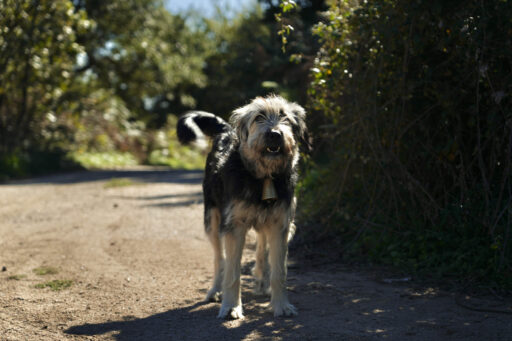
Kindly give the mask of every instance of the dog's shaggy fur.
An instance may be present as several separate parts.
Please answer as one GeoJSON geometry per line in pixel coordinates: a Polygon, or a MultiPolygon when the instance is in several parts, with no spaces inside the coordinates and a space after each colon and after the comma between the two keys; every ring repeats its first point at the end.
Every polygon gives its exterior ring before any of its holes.
{"type": "Polygon", "coordinates": [[[205,230],[214,248],[214,282],[207,295],[208,300],[218,301],[222,294],[222,303],[218,318],[243,318],[240,284],[241,258],[247,230],[252,227],[258,232],[256,262],[254,272],[256,279],[255,291],[262,293],[271,293],[271,304],[275,316],[289,316],[298,314],[296,308],[289,303],[285,287],[286,273],[287,244],[295,230],[294,219],[296,204],[294,193],[298,175],[299,142],[307,144],[307,135],[304,109],[297,104],[289,102],[278,96],[272,96],[255,98],[251,103],[234,111],[229,124],[215,115],[203,112],[189,112],[179,119],[177,129],[179,139],[183,144],[203,140],[205,134],[214,138],[213,146],[208,156],[203,184],[204,198],[204,216],[205,230]],[[262,200],[262,193],[265,179],[272,179],[278,197],[270,200],[262,200]]]}

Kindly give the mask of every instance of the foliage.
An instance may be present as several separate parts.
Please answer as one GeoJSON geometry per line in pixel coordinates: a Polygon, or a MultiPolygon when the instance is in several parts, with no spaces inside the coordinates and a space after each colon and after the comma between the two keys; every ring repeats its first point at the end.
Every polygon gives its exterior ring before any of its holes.
{"type": "Polygon", "coordinates": [[[297,6],[296,2],[292,0],[288,1],[284,1],[280,3],[281,11],[275,14],[276,21],[281,24],[281,28],[277,33],[281,38],[282,51],[285,52],[286,50],[286,45],[288,42],[288,38],[290,34],[295,28],[291,25],[285,23],[283,19],[283,14],[295,10],[297,6]]]}
{"type": "Polygon", "coordinates": [[[133,166],[138,164],[137,160],[131,153],[127,152],[82,152],[78,151],[71,154],[71,158],[76,162],[82,166],[87,169],[100,169],[120,167],[127,166],[133,166]]]}
{"type": "MultiPolygon", "coordinates": [[[[0,3],[0,86],[0,171],[2,178],[30,174],[38,161],[33,159],[33,154],[52,153],[63,155],[70,151],[79,153],[94,152],[131,151],[139,162],[146,162],[153,148],[154,129],[159,128],[166,123],[168,114],[173,111],[178,113],[195,106],[195,100],[190,94],[191,89],[203,87],[206,80],[202,70],[205,56],[212,46],[203,31],[193,29],[185,24],[185,19],[167,12],[160,0],[133,0],[114,2],[104,2],[91,0],[23,1],[6,0],[0,3]]],[[[53,167],[41,169],[49,172],[64,162],[57,160],[53,167]]]]}
{"type": "Polygon", "coordinates": [[[0,79],[0,155],[36,146],[40,139],[46,137],[51,129],[65,130],[57,125],[52,125],[56,120],[55,107],[70,83],[75,57],[81,51],[81,47],[76,41],[77,34],[86,31],[90,25],[83,11],[74,12],[72,1],[64,0],[47,1],[13,0],[0,1],[0,79]]]}
{"type": "Polygon", "coordinates": [[[206,80],[202,70],[205,56],[210,49],[210,43],[201,30],[193,30],[186,25],[184,18],[172,14],[165,10],[161,0],[136,0],[109,2],[84,0],[75,1],[76,10],[83,10],[95,24],[95,29],[85,33],[78,38],[83,42],[85,51],[83,64],[77,71],[95,79],[101,88],[108,89],[124,103],[134,117],[143,119],[153,127],[159,127],[166,123],[166,113],[171,112],[177,113],[195,106],[195,101],[189,89],[204,86],[206,80]]]}
{"type": "Polygon", "coordinates": [[[512,8],[509,1],[467,2],[378,0],[359,2],[346,0],[333,2],[324,22],[318,24],[314,31],[323,42],[312,69],[311,110],[318,114],[314,126],[320,141],[316,164],[312,164],[303,187],[309,214],[338,230],[349,242],[346,249],[397,265],[480,281],[489,281],[512,284],[511,246],[512,212],[512,117],[511,113],[512,47],[511,31],[502,28],[511,26],[512,8]]]}
{"type": "Polygon", "coordinates": [[[205,60],[204,72],[207,78],[207,86],[194,92],[197,102],[197,108],[226,116],[235,108],[248,103],[252,98],[270,93],[278,93],[292,100],[304,102],[308,85],[308,75],[313,53],[317,44],[308,29],[318,21],[317,11],[323,8],[325,1],[298,1],[299,9],[282,17],[282,21],[277,23],[274,16],[280,12],[279,1],[260,1],[262,5],[241,13],[233,19],[222,17],[205,20],[207,35],[212,38],[214,49],[205,60]],[[283,53],[278,31],[282,30],[282,24],[297,27],[297,31],[289,40],[286,53],[283,53]],[[292,54],[298,55],[294,63],[288,62],[292,54]]]}
{"type": "Polygon", "coordinates": [[[83,168],[76,162],[68,156],[67,152],[59,149],[48,151],[36,149],[28,152],[21,151],[10,153],[0,154],[0,182],[6,181],[11,178],[32,176],[37,175],[65,170],[75,170],[83,168]]]}
{"type": "Polygon", "coordinates": [[[266,2],[268,7],[266,14],[267,19],[273,15],[278,24],[278,29],[277,33],[280,37],[283,52],[288,50],[291,55],[291,61],[295,63],[306,62],[309,64],[319,48],[318,40],[313,36],[312,27],[323,20],[321,13],[329,8],[328,7],[325,0],[299,0],[295,1],[291,0],[279,1],[266,0],[261,2],[266,2]]]}
{"type": "Polygon", "coordinates": [[[206,150],[201,150],[192,146],[187,146],[181,145],[177,137],[176,130],[177,116],[171,115],[168,119],[168,123],[165,128],[157,133],[155,140],[158,141],[149,156],[148,163],[152,165],[157,165],[168,166],[175,169],[204,169],[206,162],[206,150]]]}
{"type": "MultiPolygon", "coordinates": [[[[69,148],[77,160],[86,162],[90,157],[92,162],[104,160],[108,164],[109,158],[115,161],[111,156],[118,155],[114,158],[119,159],[119,155],[126,155],[121,158],[131,164],[145,161],[146,152],[151,146],[152,133],[146,129],[146,125],[142,120],[132,120],[132,112],[126,104],[110,90],[99,89],[85,96],[78,102],[70,102],[65,113],[72,118],[68,121],[74,127],[73,146],[69,148]],[[73,119],[73,112],[80,112],[80,117],[73,119]]],[[[90,165],[86,163],[85,166],[101,167],[101,164],[90,165]]]]}
{"type": "Polygon", "coordinates": [[[232,19],[225,17],[205,20],[206,28],[216,48],[215,52],[206,58],[204,71],[208,81],[207,85],[202,89],[197,89],[194,95],[198,100],[197,108],[223,115],[227,115],[235,108],[244,104],[252,98],[276,89],[266,88],[262,83],[266,81],[277,82],[272,73],[276,64],[282,65],[282,60],[279,59],[279,45],[275,43],[269,26],[262,22],[262,9],[258,7],[253,11],[240,14],[232,19]]]}

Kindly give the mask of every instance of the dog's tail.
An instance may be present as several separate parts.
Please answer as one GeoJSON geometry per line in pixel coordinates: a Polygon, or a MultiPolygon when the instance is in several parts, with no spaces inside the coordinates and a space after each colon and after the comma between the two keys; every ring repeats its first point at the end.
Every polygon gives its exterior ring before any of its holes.
{"type": "Polygon", "coordinates": [[[221,118],[210,113],[199,111],[190,111],[179,118],[177,125],[177,133],[179,141],[183,144],[189,144],[193,142],[202,147],[206,147],[207,143],[206,142],[205,136],[213,137],[218,134],[231,130],[231,126],[221,118]]]}

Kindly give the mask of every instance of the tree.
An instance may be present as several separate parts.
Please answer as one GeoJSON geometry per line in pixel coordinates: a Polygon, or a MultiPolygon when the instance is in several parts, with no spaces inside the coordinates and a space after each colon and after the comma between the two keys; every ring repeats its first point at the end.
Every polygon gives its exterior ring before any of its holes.
{"type": "Polygon", "coordinates": [[[4,0],[0,4],[0,154],[11,153],[21,148],[37,147],[37,140],[48,132],[47,128],[56,120],[55,108],[59,99],[70,85],[76,55],[83,50],[76,40],[77,34],[85,33],[91,25],[83,11],[74,12],[72,2],[67,0],[43,1],[17,0],[4,0]]]}
{"type": "Polygon", "coordinates": [[[309,72],[318,43],[312,36],[310,29],[319,19],[319,11],[326,8],[324,1],[301,1],[297,11],[283,19],[288,24],[297,26],[297,30],[290,39],[286,53],[283,53],[280,39],[277,34],[282,24],[275,21],[275,15],[279,10],[279,3],[274,1],[260,1],[261,6],[257,5],[233,18],[220,17],[206,21],[208,36],[213,38],[215,50],[206,58],[204,71],[207,77],[207,86],[194,92],[199,108],[227,116],[235,107],[243,105],[256,96],[265,95],[271,92],[280,93],[290,99],[305,103],[309,72]],[[301,56],[290,63],[290,55],[301,56]]]}
{"type": "Polygon", "coordinates": [[[96,24],[95,29],[77,38],[85,45],[86,61],[77,71],[81,73],[87,72],[98,80],[98,86],[113,90],[115,95],[122,99],[133,113],[134,118],[146,120],[151,126],[160,126],[166,122],[166,115],[170,112],[179,112],[187,108],[192,108],[196,102],[190,94],[190,89],[204,86],[206,80],[202,70],[205,55],[209,49],[209,43],[201,31],[191,29],[182,17],[170,14],[163,6],[162,2],[157,0],[135,0],[111,2],[88,0],[75,1],[77,11],[83,10],[96,24]]]}
{"type": "Polygon", "coordinates": [[[199,88],[205,85],[205,77],[202,71],[205,55],[210,49],[210,44],[201,30],[194,30],[187,25],[184,19],[166,12],[161,0],[132,0],[111,2],[91,0],[23,1],[8,0],[0,2],[0,130],[0,154],[10,155],[21,151],[63,149],[68,151],[76,140],[76,134],[81,128],[80,116],[88,116],[87,122],[100,121],[91,119],[91,115],[102,115],[107,107],[111,113],[122,107],[117,118],[124,121],[120,126],[127,126],[136,121],[140,121],[150,128],[157,128],[165,123],[169,112],[180,112],[195,105],[195,100],[190,94],[191,89],[199,88]]]}

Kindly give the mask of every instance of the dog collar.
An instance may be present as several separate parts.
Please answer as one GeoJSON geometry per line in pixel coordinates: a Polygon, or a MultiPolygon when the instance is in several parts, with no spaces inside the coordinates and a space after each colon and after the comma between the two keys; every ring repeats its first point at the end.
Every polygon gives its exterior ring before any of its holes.
{"type": "Polygon", "coordinates": [[[276,200],[277,198],[277,192],[274,185],[272,178],[264,178],[263,182],[262,199],[264,201],[272,200],[276,200]]]}

